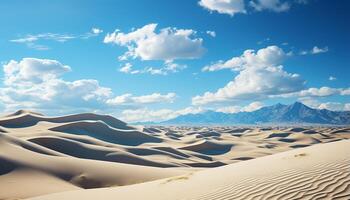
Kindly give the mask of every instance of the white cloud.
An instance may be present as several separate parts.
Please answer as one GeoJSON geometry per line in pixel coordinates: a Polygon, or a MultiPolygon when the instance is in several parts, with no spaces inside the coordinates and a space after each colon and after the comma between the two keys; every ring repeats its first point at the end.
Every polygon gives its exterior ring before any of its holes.
{"type": "Polygon", "coordinates": [[[322,48],[320,48],[316,46],[315,46],[310,50],[304,50],[300,52],[300,55],[316,54],[318,54],[325,53],[329,51],[329,48],[326,46],[322,48]]]}
{"type": "Polygon", "coordinates": [[[12,60],[7,64],[4,65],[3,68],[5,76],[4,83],[6,85],[14,85],[27,84],[29,85],[33,83],[41,83],[50,79],[54,79],[66,72],[71,71],[71,69],[69,66],[61,64],[61,63],[55,60],[44,59],[30,58],[24,58],[19,62],[12,60]]]}
{"type": "Polygon", "coordinates": [[[119,69],[120,72],[127,73],[131,73],[132,71],[132,64],[131,63],[127,63],[119,69]]]}
{"type": "Polygon", "coordinates": [[[134,58],[140,58],[143,60],[163,60],[165,61],[179,59],[192,59],[201,57],[206,50],[202,45],[202,38],[196,38],[195,35],[196,31],[189,29],[180,29],[168,27],[168,28],[161,29],[159,33],[156,33],[157,24],[148,24],[143,27],[129,33],[123,33],[118,30],[112,33],[107,34],[104,39],[104,43],[114,43],[128,48],[128,51],[123,55],[118,58],[121,60],[126,60],[131,57],[134,58]]]}
{"type": "Polygon", "coordinates": [[[330,76],[329,79],[331,81],[333,81],[337,79],[336,77],[332,76],[330,76]]]}
{"type": "Polygon", "coordinates": [[[263,103],[256,101],[251,103],[246,106],[240,107],[242,106],[231,106],[221,107],[216,109],[217,112],[230,113],[247,112],[252,112],[258,110],[264,106],[263,103]]]}
{"type": "Polygon", "coordinates": [[[345,104],[337,102],[325,102],[327,103],[322,103],[317,107],[320,109],[324,109],[336,111],[349,111],[350,109],[350,103],[345,103],[345,104]]]}
{"type": "Polygon", "coordinates": [[[329,96],[340,93],[340,90],[335,88],[326,87],[323,87],[319,88],[310,88],[306,90],[301,90],[303,91],[298,92],[298,96],[304,97],[307,96],[313,96],[320,97],[329,96]]]}
{"type": "Polygon", "coordinates": [[[208,31],[210,30],[206,31],[207,34],[212,37],[216,37],[216,32],[214,31],[208,31]]]}
{"type": "Polygon", "coordinates": [[[229,60],[225,61],[219,61],[211,65],[207,66],[206,66],[201,70],[204,71],[216,71],[224,69],[230,69],[234,71],[240,71],[246,68],[251,67],[268,67],[277,66],[281,64],[284,59],[288,54],[285,53],[282,49],[277,46],[268,46],[268,47],[258,50],[255,54],[255,50],[249,49],[250,50],[245,50],[243,54],[242,55],[238,57],[234,57],[229,60]]]}
{"type": "Polygon", "coordinates": [[[149,95],[138,96],[134,96],[130,94],[115,96],[110,88],[101,86],[97,80],[89,79],[83,79],[71,81],[66,81],[62,79],[62,75],[67,72],[71,71],[70,67],[55,60],[32,58],[24,58],[20,61],[11,61],[3,65],[3,68],[5,76],[3,82],[4,87],[0,88],[0,105],[7,111],[12,111],[15,109],[34,109],[45,112],[49,112],[55,114],[63,112],[84,112],[94,110],[102,110],[107,111],[113,109],[120,109],[130,106],[133,107],[141,107],[146,104],[157,103],[172,103],[176,97],[175,93],[170,93],[163,95],[158,93],[154,93],[149,95]]]}
{"type": "Polygon", "coordinates": [[[149,121],[158,122],[168,120],[176,117],[180,115],[190,114],[190,113],[194,114],[199,113],[204,111],[203,109],[199,108],[192,107],[188,107],[183,109],[177,110],[167,109],[151,110],[147,108],[137,109],[133,109],[124,110],[122,113],[121,119],[128,122],[145,122],[149,121]]]}
{"type": "Polygon", "coordinates": [[[212,103],[218,103],[243,100],[255,100],[267,98],[272,95],[284,94],[299,91],[304,88],[305,83],[298,74],[292,74],[283,70],[283,66],[279,65],[283,60],[286,55],[283,50],[276,46],[270,46],[263,49],[260,49],[256,54],[254,50],[247,50],[241,56],[233,58],[225,62],[220,62],[221,64],[216,64],[203,68],[204,71],[214,71],[224,69],[229,69],[240,72],[237,76],[225,86],[219,89],[215,92],[207,92],[200,96],[196,96],[192,98],[192,105],[202,105],[212,103]]]}
{"type": "Polygon", "coordinates": [[[34,34],[36,35],[29,34],[24,37],[16,39],[10,40],[11,42],[22,43],[34,42],[40,40],[50,40],[60,42],[65,42],[69,40],[77,38],[76,37],[76,36],[68,34],[50,33],[43,33],[39,34],[34,34]]]}
{"type": "Polygon", "coordinates": [[[315,88],[310,88],[287,94],[283,94],[272,96],[270,97],[281,97],[285,98],[298,97],[324,97],[336,95],[340,95],[344,96],[346,95],[350,95],[350,88],[334,88],[323,86],[325,87],[315,88]]]}
{"type": "Polygon", "coordinates": [[[247,68],[243,70],[231,81],[224,87],[219,89],[215,92],[207,92],[200,96],[195,96],[192,100],[193,105],[202,105],[212,103],[216,103],[242,100],[261,99],[267,98],[271,95],[283,94],[298,91],[304,87],[304,81],[300,78],[298,74],[292,74],[287,72],[283,70],[282,66],[277,67],[257,68],[247,68]]]}
{"type": "Polygon", "coordinates": [[[318,109],[325,109],[335,111],[350,111],[350,103],[331,102],[320,102],[316,99],[309,97],[304,97],[299,99],[299,101],[303,102],[306,105],[313,108],[318,109]]]}
{"type": "Polygon", "coordinates": [[[142,69],[136,69],[138,70],[133,69],[133,67],[131,63],[127,63],[118,70],[121,72],[131,74],[141,74],[148,73],[152,75],[167,75],[171,73],[176,73],[188,67],[185,65],[178,64],[171,61],[165,61],[163,67],[145,67],[142,69]]]}
{"type": "Polygon", "coordinates": [[[63,43],[71,40],[78,39],[88,39],[88,38],[97,36],[104,31],[98,28],[92,28],[90,32],[87,32],[83,34],[78,35],[74,34],[70,34],[52,33],[29,34],[19,38],[10,40],[10,42],[18,43],[20,44],[24,44],[29,48],[35,49],[38,50],[46,50],[50,49],[47,45],[39,44],[38,43],[38,42],[42,42],[53,41],[63,43]]]}
{"type": "Polygon", "coordinates": [[[290,10],[291,4],[287,2],[282,2],[279,0],[253,0],[251,1],[250,2],[250,6],[252,6],[255,10],[259,11],[268,10],[276,12],[282,12],[290,10]]]}
{"type": "Polygon", "coordinates": [[[28,58],[24,58],[18,62],[13,60],[3,66],[4,74],[5,74],[4,83],[5,87],[0,88],[0,93],[3,98],[1,99],[2,103],[6,105],[6,110],[11,110],[20,108],[41,109],[52,109],[58,111],[64,108],[76,108],[78,111],[80,108],[99,107],[103,107],[105,99],[109,98],[112,93],[110,88],[102,87],[99,84],[97,80],[85,79],[73,81],[65,81],[59,77],[63,74],[70,71],[71,67],[61,64],[59,61],[46,59],[28,58]]]}
{"type": "Polygon", "coordinates": [[[227,14],[231,16],[233,16],[238,13],[246,13],[245,7],[244,0],[200,0],[199,3],[199,5],[209,10],[210,11],[215,11],[221,14],[227,14]]]}
{"type": "Polygon", "coordinates": [[[103,30],[98,28],[92,28],[91,31],[92,33],[97,35],[103,32],[103,30]]]}
{"type": "Polygon", "coordinates": [[[163,95],[159,93],[152,93],[154,94],[139,96],[134,96],[131,94],[126,94],[114,97],[115,98],[109,99],[105,102],[110,105],[135,105],[144,104],[163,103],[173,103],[176,97],[176,94],[174,93],[170,93],[163,95]]]}
{"type": "MultiPolygon", "coordinates": [[[[211,65],[203,67],[202,71],[216,71],[225,69],[229,69],[233,71],[237,71],[238,75],[224,87],[219,89],[215,92],[207,92],[200,96],[196,96],[192,98],[192,105],[201,105],[213,103],[221,103],[233,101],[248,100],[257,100],[267,98],[272,98],[281,97],[285,98],[302,97],[323,97],[335,95],[350,95],[350,88],[334,88],[326,87],[305,89],[305,81],[301,79],[299,75],[289,73],[283,70],[282,64],[284,60],[291,53],[286,53],[280,48],[276,46],[271,46],[261,49],[256,52],[253,50],[247,50],[240,56],[231,58],[230,60],[224,61],[219,61],[211,65]]],[[[335,77],[329,78],[333,80],[335,77]]]]}
{"type": "Polygon", "coordinates": [[[242,111],[247,112],[252,112],[258,110],[264,106],[264,104],[260,102],[256,101],[257,102],[253,102],[246,106],[242,108],[242,111]]]}
{"type": "Polygon", "coordinates": [[[39,34],[34,34],[36,35],[29,34],[24,37],[10,40],[10,42],[18,43],[20,44],[24,44],[29,48],[35,49],[38,50],[48,50],[49,48],[48,46],[40,44],[37,44],[37,42],[42,40],[47,41],[53,41],[60,42],[62,43],[76,38],[76,36],[67,34],[49,33],[43,33],[39,34]]]}
{"type": "Polygon", "coordinates": [[[327,46],[323,48],[320,48],[316,46],[314,46],[311,52],[313,54],[318,54],[328,52],[328,50],[329,50],[327,46]]]}

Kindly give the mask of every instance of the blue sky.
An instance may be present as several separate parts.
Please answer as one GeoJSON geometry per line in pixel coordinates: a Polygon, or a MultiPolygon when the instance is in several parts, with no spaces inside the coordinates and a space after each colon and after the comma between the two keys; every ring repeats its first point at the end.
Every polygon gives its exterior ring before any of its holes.
{"type": "Polygon", "coordinates": [[[252,111],[266,105],[301,101],[314,108],[325,108],[333,110],[350,110],[350,53],[349,48],[350,40],[349,15],[350,1],[312,0],[254,0],[250,1],[238,0],[188,0],[174,1],[152,0],[123,1],[101,0],[68,1],[60,0],[45,1],[33,0],[27,1],[5,0],[0,2],[0,58],[2,69],[0,75],[0,112],[6,113],[21,109],[29,109],[53,115],[81,112],[94,112],[111,114],[127,121],[159,121],[183,114],[203,112],[208,109],[226,112],[252,111]]]}

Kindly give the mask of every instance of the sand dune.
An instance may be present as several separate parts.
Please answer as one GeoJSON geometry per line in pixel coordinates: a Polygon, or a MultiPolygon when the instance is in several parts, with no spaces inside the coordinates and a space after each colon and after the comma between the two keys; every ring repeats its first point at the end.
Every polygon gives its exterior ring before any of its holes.
{"type": "Polygon", "coordinates": [[[296,150],[294,150],[226,166],[210,169],[146,183],[114,188],[99,189],[84,191],[76,191],[59,193],[31,199],[34,200],[85,199],[114,199],[117,197],[121,199],[149,199],[156,200],[164,199],[173,200],[178,199],[205,200],[220,199],[224,200],[229,199],[350,199],[350,147],[349,149],[350,141],[339,141],[333,143],[323,144],[296,150]]]}
{"type": "Polygon", "coordinates": [[[132,126],[110,116],[85,113],[58,117],[49,117],[30,111],[22,110],[0,118],[0,199],[20,199],[46,195],[38,199],[92,199],[101,197],[108,199],[117,196],[123,199],[269,199],[288,199],[299,196],[303,199],[330,196],[342,198],[349,193],[348,166],[350,153],[348,149],[350,134],[350,128],[346,127],[183,127],[171,126],[167,127],[157,126],[152,127],[132,126]]]}

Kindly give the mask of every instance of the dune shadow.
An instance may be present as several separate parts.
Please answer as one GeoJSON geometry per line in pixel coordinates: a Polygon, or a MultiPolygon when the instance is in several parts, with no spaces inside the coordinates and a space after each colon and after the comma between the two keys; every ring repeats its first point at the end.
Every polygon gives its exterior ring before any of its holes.
{"type": "Polygon", "coordinates": [[[0,157],[0,176],[3,175],[4,175],[11,172],[12,171],[18,167],[13,163],[9,162],[9,161],[0,157]]]}

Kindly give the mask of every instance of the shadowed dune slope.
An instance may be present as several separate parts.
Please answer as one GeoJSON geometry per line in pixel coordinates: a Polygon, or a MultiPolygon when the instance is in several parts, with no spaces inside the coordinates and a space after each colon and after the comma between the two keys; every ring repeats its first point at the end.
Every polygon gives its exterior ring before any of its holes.
{"type": "Polygon", "coordinates": [[[150,142],[148,143],[154,142],[154,143],[163,141],[162,139],[155,137],[149,135],[136,130],[122,130],[113,128],[104,123],[99,121],[95,122],[79,121],[81,122],[73,122],[52,128],[49,130],[55,131],[74,134],[82,135],[86,135],[105,141],[118,144],[135,146],[139,145],[143,143],[150,142]]]}
{"type": "MultiPolygon", "coordinates": [[[[25,143],[20,139],[14,138],[8,135],[0,134],[0,199],[15,198],[23,198],[43,194],[73,189],[90,188],[118,186],[138,183],[185,173],[181,170],[167,169],[134,165],[130,165],[112,162],[106,162],[90,159],[81,159],[63,154],[51,155],[47,155],[45,147],[41,149],[45,153],[40,153],[31,150],[36,149],[36,143],[26,142],[28,146],[33,145],[31,148],[25,148],[20,144],[25,143]],[[17,183],[21,187],[21,192],[15,193],[10,190],[5,190],[10,186],[7,184],[17,185],[13,183],[17,183]],[[31,183],[28,179],[32,179],[36,185],[37,189],[33,193],[31,183]],[[58,184],[56,190],[54,185],[58,184]]],[[[66,144],[62,147],[70,148],[66,144]]],[[[75,151],[82,151],[78,147],[75,151]]]]}

